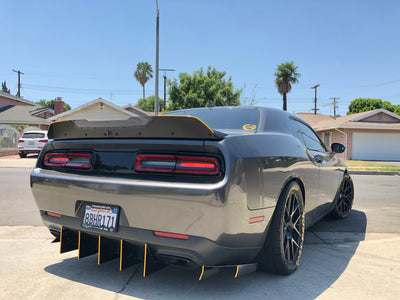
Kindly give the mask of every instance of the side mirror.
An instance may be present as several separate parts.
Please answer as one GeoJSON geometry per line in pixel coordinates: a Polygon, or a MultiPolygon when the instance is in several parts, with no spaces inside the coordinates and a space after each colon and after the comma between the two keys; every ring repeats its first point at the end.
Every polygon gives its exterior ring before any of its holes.
{"type": "Polygon", "coordinates": [[[342,153],[344,152],[346,147],[343,145],[339,143],[334,143],[331,145],[331,149],[333,153],[342,153]]]}

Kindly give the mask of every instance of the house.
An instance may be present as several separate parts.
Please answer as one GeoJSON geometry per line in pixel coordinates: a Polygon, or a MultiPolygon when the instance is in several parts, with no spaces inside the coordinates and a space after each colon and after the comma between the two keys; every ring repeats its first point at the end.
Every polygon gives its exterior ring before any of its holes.
{"type": "Polygon", "coordinates": [[[400,116],[384,109],[378,109],[370,111],[354,114],[336,118],[320,114],[304,113],[295,114],[304,120],[312,126],[321,139],[328,147],[335,142],[344,144],[347,147],[345,153],[341,155],[344,159],[363,160],[400,161],[400,116]]]}
{"type": "Polygon", "coordinates": [[[49,108],[45,108],[40,106],[35,103],[25,99],[2,92],[0,92],[0,124],[12,126],[17,127],[24,127],[29,126],[39,128],[44,130],[48,129],[49,123],[48,118],[54,115],[54,111],[49,108]]]}
{"type": "Polygon", "coordinates": [[[0,92],[0,155],[3,155],[16,153],[17,145],[18,140],[24,129],[28,128],[33,129],[37,129],[48,130],[50,122],[46,119],[54,115],[54,111],[48,108],[41,107],[31,101],[2,92],[0,92]]]}
{"type": "Polygon", "coordinates": [[[136,108],[136,110],[130,107],[130,109],[125,109],[118,106],[101,98],[99,98],[94,100],[77,107],[73,109],[54,116],[48,119],[51,121],[72,120],[85,119],[91,121],[123,120],[128,119],[132,117],[140,117],[144,115],[149,115],[148,113],[136,108]]]}
{"type": "Polygon", "coordinates": [[[50,109],[37,106],[8,105],[0,108],[0,124],[4,125],[8,125],[21,128],[29,126],[32,127],[36,127],[42,130],[47,130],[49,126],[50,122],[46,117],[53,116],[50,109]]]}

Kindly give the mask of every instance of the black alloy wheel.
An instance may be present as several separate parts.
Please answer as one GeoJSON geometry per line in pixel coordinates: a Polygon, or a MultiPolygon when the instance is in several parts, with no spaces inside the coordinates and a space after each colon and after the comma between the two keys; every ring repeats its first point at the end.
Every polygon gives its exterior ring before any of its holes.
{"type": "Polygon", "coordinates": [[[283,228],[283,249],[286,261],[290,264],[294,264],[301,250],[300,247],[302,236],[301,229],[301,216],[302,212],[300,210],[301,204],[295,192],[289,195],[285,208],[285,212],[283,228]]]}
{"type": "Polygon", "coordinates": [[[354,186],[351,177],[347,174],[345,174],[334,202],[334,206],[332,212],[332,216],[338,219],[342,219],[346,218],[349,214],[352,208],[354,197],[354,186]]]}
{"type": "Polygon", "coordinates": [[[270,227],[265,244],[259,255],[259,267],[263,270],[272,272],[283,275],[288,275],[294,272],[299,265],[303,246],[305,225],[304,212],[304,202],[302,193],[300,187],[297,182],[291,182],[284,189],[280,197],[270,225],[270,227]]]}

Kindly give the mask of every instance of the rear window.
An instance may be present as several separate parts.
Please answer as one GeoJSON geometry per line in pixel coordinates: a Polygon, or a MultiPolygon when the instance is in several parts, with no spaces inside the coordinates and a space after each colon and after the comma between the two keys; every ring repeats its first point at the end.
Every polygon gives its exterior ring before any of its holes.
{"type": "Polygon", "coordinates": [[[201,120],[210,127],[217,130],[229,129],[230,130],[241,130],[252,131],[257,129],[259,125],[260,117],[260,113],[257,109],[235,108],[227,108],[225,109],[214,108],[210,109],[206,109],[192,110],[185,111],[185,110],[166,113],[166,115],[182,115],[195,116],[201,120]]]}
{"type": "Polygon", "coordinates": [[[36,133],[30,132],[32,133],[24,133],[22,137],[22,138],[37,139],[44,138],[45,136],[45,134],[43,133],[36,133]]]}

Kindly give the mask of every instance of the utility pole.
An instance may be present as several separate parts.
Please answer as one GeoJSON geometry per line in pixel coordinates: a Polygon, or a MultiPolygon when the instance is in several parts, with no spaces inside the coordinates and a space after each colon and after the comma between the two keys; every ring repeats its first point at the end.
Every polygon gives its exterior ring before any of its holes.
{"type": "Polygon", "coordinates": [[[336,99],[341,99],[338,97],[334,97],[332,98],[328,98],[333,100],[333,103],[330,104],[333,104],[334,114],[334,119],[336,119],[336,108],[338,108],[336,99]]]}
{"type": "Polygon", "coordinates": [[[155,101],[154,106],[155,112],[155,116],[158,116],[159,108],[158,96],[159,90],[158,91],[159,87],[159,17],[158,0],[156,0],[157,11],[156,26],[156,64],[155,68],[156,72],[155,77],[155,101]]]}
{"type": "Polygon", "coordinates": [[[167,84],[166,79],[167,79],[166,74],[166,72],[171,71],[176,71],[173,69],[159,69],[159,71],[164,71],[164,76],[163,74],[164,82],[164,110],[166,107],[166,88],[167,84]]]}
{"type": "Polygon", "coordinates": [[[320,85],[318,84],[313,87],[310,88],[315,90],[314,106],[314,114],[316,114],[318,109],[317,108],[317,89],[320,85]]]}
{"type": "Polygon", "coordinates": [[[13,69],[14,72],[18,73],[18,91],[17,96],[20,97],[20,90],[21,86],[20,81],[20,75],[23,74],[25,74],[18,70],[19,71],[17,71],[13,69]]]}

